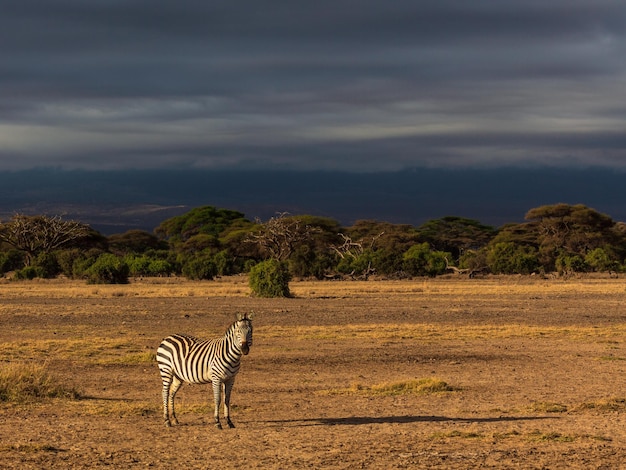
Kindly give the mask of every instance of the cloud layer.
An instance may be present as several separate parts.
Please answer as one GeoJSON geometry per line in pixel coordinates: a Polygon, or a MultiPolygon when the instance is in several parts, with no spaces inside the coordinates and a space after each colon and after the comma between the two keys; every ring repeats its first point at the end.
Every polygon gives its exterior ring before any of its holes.
{"type": "Polygon", "coordinates": [[[626,5],[620,0],[511,0],[361,1],[273,2],[267,5],[246,0],[236,2],[183,0],[177,2],[46,0],[22,0],[3,7],[0,28],[0,170],[39,167],[102,169],[185,167],[222,168],[317,169],[359,171],[397,170],[410,167],[568,166],[602,166],[626,168],[626,104],[623,93],[626,74],[626,5]]]}

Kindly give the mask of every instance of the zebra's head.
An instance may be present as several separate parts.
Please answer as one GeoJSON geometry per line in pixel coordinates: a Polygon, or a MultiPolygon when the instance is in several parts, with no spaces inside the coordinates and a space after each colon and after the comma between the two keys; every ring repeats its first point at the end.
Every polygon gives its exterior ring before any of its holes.
{"type": "Polygon", "coordinates": [[[236,315],[235,330],[235,338],[238,345],[240,345],[241,350],[244,355],[247,355],[252,344],[253,338],[253,328],[251,320],[251,315],[245,313],[236,315]]]}

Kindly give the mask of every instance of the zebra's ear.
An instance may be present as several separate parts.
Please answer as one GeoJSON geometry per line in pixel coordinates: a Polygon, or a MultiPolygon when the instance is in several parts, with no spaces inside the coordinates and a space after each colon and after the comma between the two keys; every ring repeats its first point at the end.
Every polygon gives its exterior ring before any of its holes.
{"type": "Polygon", "coordinates": [[[246,319],[248,320],[252,320],[252,311],[250,314],[246,313],[238,313],[235,315],[236,321],[241,321],[246,319]]]}

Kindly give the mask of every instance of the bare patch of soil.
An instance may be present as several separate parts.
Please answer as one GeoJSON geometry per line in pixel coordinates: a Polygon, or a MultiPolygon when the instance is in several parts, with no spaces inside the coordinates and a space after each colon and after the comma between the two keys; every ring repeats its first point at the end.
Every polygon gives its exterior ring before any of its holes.
{"type": "Polygon", "coordinates": [[[403,281],[339,282],[292,282],[293,299],[258,299],[250,297],[244,277],[207,282],[193,282],[171,279],[135,281],[125,286],[88,286],[71,281],[0,282],[0,361],[43,363],[60,382],[81,391],[82,399],[53,398],[21,403],[0,403],[0,460],[3,468],[223,468],[533,468],[620,469],[626,457],[626,401],[625,382],[626,283],[621,279],[546,280],[527,278],[444,279],[403,281]],[[232,418],[237,428],[220,431],[213,426],[210,386],[183,386],[176,401],[180,426],[165,428],[162,417],[160,376],[152,355],[162,338],[177,331],[209,338],[223,333],[237,311],[255,311],[254,345],[243,363],[234,389],[232,418]],[[438,392],[385,392],[389,385],[427,378],[442,380],[453,390],[438,392]]]}

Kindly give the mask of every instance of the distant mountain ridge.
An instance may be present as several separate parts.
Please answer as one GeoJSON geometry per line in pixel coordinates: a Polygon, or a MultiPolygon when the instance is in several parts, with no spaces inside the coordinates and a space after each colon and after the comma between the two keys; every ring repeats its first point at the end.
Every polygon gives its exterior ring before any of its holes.
{"type": "Polygon", "coordinates": [[[152,231],[161,221],[199,206],[208,205],[241,211],[248,218],[265,220],[279,212],[319,215],[332,218],[347,226],[363,218],[418,226],[426,221],[450,215],[470,218],[495,227],[523,221],[525,213],[531,208],[554,203],[584,204],[610,216],[616,221],[626,221],[626,173],[602,169],[521,169],[517,168],[456,170],[417,168],[400,172],[374,173],[270,171],[240,171],[184,169],[102,171],[39,169],[0,173],[0,220],[5,220],[16,213],[60,215],[87,223],[104,234],[120,233],[132,228],[152,231]]]}

